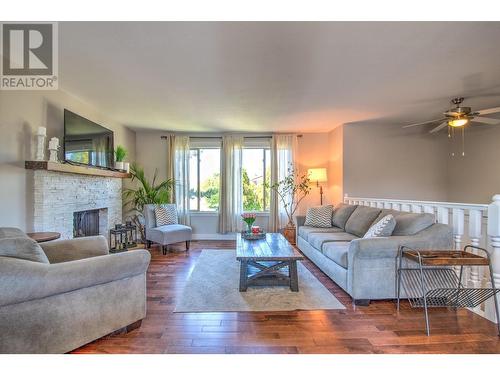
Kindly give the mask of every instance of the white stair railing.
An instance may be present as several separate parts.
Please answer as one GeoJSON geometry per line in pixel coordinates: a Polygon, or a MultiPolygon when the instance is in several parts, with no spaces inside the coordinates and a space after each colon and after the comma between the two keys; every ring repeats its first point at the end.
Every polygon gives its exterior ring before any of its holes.
{"type": "MultiPolygon", "coordinates": [[[[487,249],[491,257],[494,281],[497,288],[500,287],[500,195],[494,195],[491,204],[475,204],[408,200],[352,197],[345,195],[344,203],[391,209],[415,213],[429,213],[434,214],[438,223],[450,225],[453,229],[454,249],[460,249],[469,244],[487,249]]],[[[466,272],[464,280],[468,287],[477,288],[491,287],[488,273],[485,267],[471,267],[470,272],[466,272]]],[[[472,311],[496,323],[494,302],[492,297],[472,311]]]]}

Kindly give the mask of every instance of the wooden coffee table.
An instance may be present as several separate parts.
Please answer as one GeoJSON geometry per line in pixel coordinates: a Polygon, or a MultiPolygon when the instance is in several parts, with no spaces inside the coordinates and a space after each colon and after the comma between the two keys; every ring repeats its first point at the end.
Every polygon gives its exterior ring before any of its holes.
{"type": "Polygon", "coordinates": [[[236,258],[240,263],[240,277],[239,288],[240,292],[245,292],[249,286],[257,285],[262,286],[289,286],[292,291],[298,292],[298,284],[297,261],[305,259],[302,255],[290,245],[288,241],[280,233],[267,233],[265,239],[255,240],[246,240],[241,237],[241,234],[237,234],[236,258]]]}

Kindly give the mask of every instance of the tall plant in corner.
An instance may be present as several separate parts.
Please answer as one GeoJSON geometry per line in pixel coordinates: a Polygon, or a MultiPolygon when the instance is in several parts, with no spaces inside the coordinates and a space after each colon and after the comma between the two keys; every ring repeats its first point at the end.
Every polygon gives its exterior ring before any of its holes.
{"type": "Polygon", "coordinates": [[[174,187],[175,181],[174,179],[167,179],[157,184],[157,170],[155,170],[152,180],[150,181],[146,178],[145,173],[143,168],[134,163],[130,167],[131,181],[136,183],[136,188],[126,188],[123,193],[125,200],[125,205],[129,210],[129,216],[134,223],[139,229],[143,242],[145,238],[143,210],[145,205],[150,204],[160,204],[169,203],[171,200],[171,195],[174,187]]]}
{"type": "Polygon", "coordinates": [[[284,229],[284,234],[288,241],[295,245],[295,224],[293,220],[294,215],[298,208],[300,203],[311,191],[310,180],[307,174],[300,174],[296,172],[293,166],[289,164],[286,177],[279,181],[267,186],[276,193],[281,204],[284,209],[288,219],[288,223],[284,229]]]}

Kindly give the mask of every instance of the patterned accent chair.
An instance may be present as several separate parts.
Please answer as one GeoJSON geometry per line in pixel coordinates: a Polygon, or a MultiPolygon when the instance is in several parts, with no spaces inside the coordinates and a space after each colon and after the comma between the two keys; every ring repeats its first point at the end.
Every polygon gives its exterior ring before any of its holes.
{"type": "Polygon", "coordinates": [[[149,248],[153,242],[161,245],[164,256],[167,252],[169,244],[184,242],[186,243],[186,250],[189,250],[190,244],[192,237],[192,228],[188,226],[180,224],[172,224],[157,226],[156,221],[155,210],[156,204],[149,204],[144,206],[145,230],[145,235],[147,242],[147,247],[149,248]]]}

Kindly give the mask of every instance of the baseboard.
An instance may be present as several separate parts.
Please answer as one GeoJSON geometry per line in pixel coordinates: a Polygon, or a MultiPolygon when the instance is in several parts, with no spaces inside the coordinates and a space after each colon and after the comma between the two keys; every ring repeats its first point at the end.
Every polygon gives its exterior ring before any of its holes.
{"type": "Polygon", "coordinates": [[[236,240],[236,233],[222,234],[217,233],[207,234],[196,234],[196,233],[192,235],[192,240],[236,240]]]}

